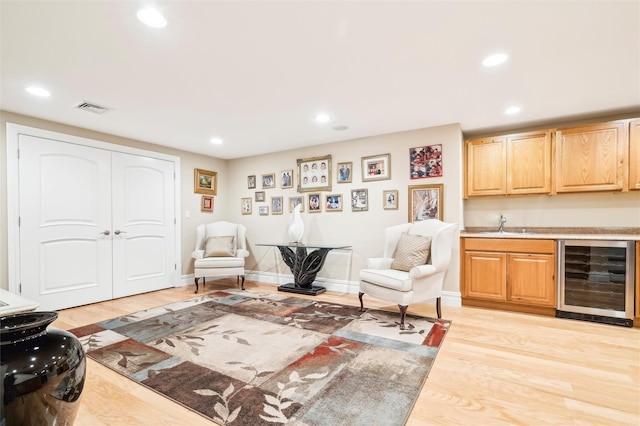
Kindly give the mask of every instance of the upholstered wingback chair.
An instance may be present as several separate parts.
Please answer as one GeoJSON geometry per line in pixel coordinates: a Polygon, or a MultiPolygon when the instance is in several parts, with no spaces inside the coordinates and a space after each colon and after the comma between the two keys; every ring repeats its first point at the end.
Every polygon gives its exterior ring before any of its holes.
{"type": "Polygon", "coordinates": [[[363,294],[398,304],[400,311],[400,328],[404,329],[406,312],[409,304],[436,299],[437,318],[441,318],[441,296],[445,274],[450,263],[455,232],[458,224],[450,224],[434,219],[393,226],[385,229],[385,237],[383,257],[367,259],[366,268],[360,271],[360,284],[359,297],[361,310],[364,310],[363,294]]]}
{"type": "Polygon", "coordinates": [[[238,281],[242,279],[241,287],[244,291],[245,272],[244,268],[245,259],[250,254],[246,247],[246,228],[242,225],[223,221],[200,225],[196,229],[196,244],[192,256],[194,260],[196,294],[198,290],[198,284],[199,278],[203,278],[203,287],[206,277],[223,277],[236,275],[238,281]]]}

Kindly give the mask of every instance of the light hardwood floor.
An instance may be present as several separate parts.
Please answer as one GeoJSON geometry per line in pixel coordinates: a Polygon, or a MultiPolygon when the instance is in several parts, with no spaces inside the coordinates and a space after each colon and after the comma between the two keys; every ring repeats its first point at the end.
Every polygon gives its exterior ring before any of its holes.
{"type": "MultiPolygon", "coordinates": [[[[509,424],[540,425],[545,424],[640,425],[640,330],[572,320],[467,307],[456,308],[443,306],[443,317],[453,322],[406,425],[454,424],[459,425],[504,425],[509,424]]],[[[214,424],[199,415],[88,359],[86,384],[75,425],[210,425],[214,424]]],[[[165,290],[59,311],[59,318],[51,327],[68,329],[192,297],[194,287],[190,286],[165,290]]],[[[328,292],[315,297],[330,302],[358,305],[357,295],[328,292]]],[[[208,282],[200,294],[235,286],[234,279],[208,282]]],[[[409,307],[409,313],[430,316],[435,316],[435,305],[417,304],[409,307]]],[[[365,306],[382,308],[397,311],[397,307],[365,296],[365,306]]],[[[246,289],[276,292],[276,286],[247,281],[246,289]]]]}

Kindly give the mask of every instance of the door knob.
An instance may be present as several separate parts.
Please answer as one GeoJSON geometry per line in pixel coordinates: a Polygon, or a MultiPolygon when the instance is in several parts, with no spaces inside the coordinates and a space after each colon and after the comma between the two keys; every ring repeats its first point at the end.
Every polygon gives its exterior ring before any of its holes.
{"type": "Polygon", "coordinates": [[[119,235],[127,232],[125,231],[115,230],[114,233],[115,235],[119,235]]]}
{"type": "Polygon", "coordinates": [[[101,234],[104,234],[106,236],[110,235],[110,231],[108,230],[103,231],[101,234]]]}

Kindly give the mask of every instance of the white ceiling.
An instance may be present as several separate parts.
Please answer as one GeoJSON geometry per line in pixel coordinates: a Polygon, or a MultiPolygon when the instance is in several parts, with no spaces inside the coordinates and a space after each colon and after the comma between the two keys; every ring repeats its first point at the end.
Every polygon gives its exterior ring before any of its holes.
{"type": "Polygon", "coordinates": [[[458,122],[465,134],[504,130],[557,120],[640,110],[640,1],[280,1],[155,1],[169,23],[163,30],[146,27],[137,20],[135,12],[149,2],[133,1],[0,1],[0,44],[1,62],[0,109],[103,132],[226,159],[458,122]],[[505,51],[510,60],[490,70],[480,65],[485,55],[505,51]],[[73,108],[81,100],[112,108],[108,113],[99,115],[73,108]],[[50,98],[36,98],[23,91],[27,85],[39,85],[51,90],[50,98]],[[323,125],[312,120],[317,112],[328,112],[334,120],[323,125]],[[514,103],[523,109],[519,115],[507,116],[503,111],[514,103]],[[226,143],[216,147],[208,141],[220,136],[226,143]],[[334,130],[335,126],[348,126],[348,130],[334,130]]]}

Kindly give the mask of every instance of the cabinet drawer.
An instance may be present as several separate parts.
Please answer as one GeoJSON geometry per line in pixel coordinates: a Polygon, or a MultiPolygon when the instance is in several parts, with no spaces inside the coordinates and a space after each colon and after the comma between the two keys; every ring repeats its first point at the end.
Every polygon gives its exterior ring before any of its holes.
{"type": "Polygon", "coordinates": [[[465,238],[464,245],[465,250],[491,251],[502,252],[529,253],[538,253],[555,254],[556,244],[556,240],[536,239],[519,239],[497,238],[465,238]]]}

